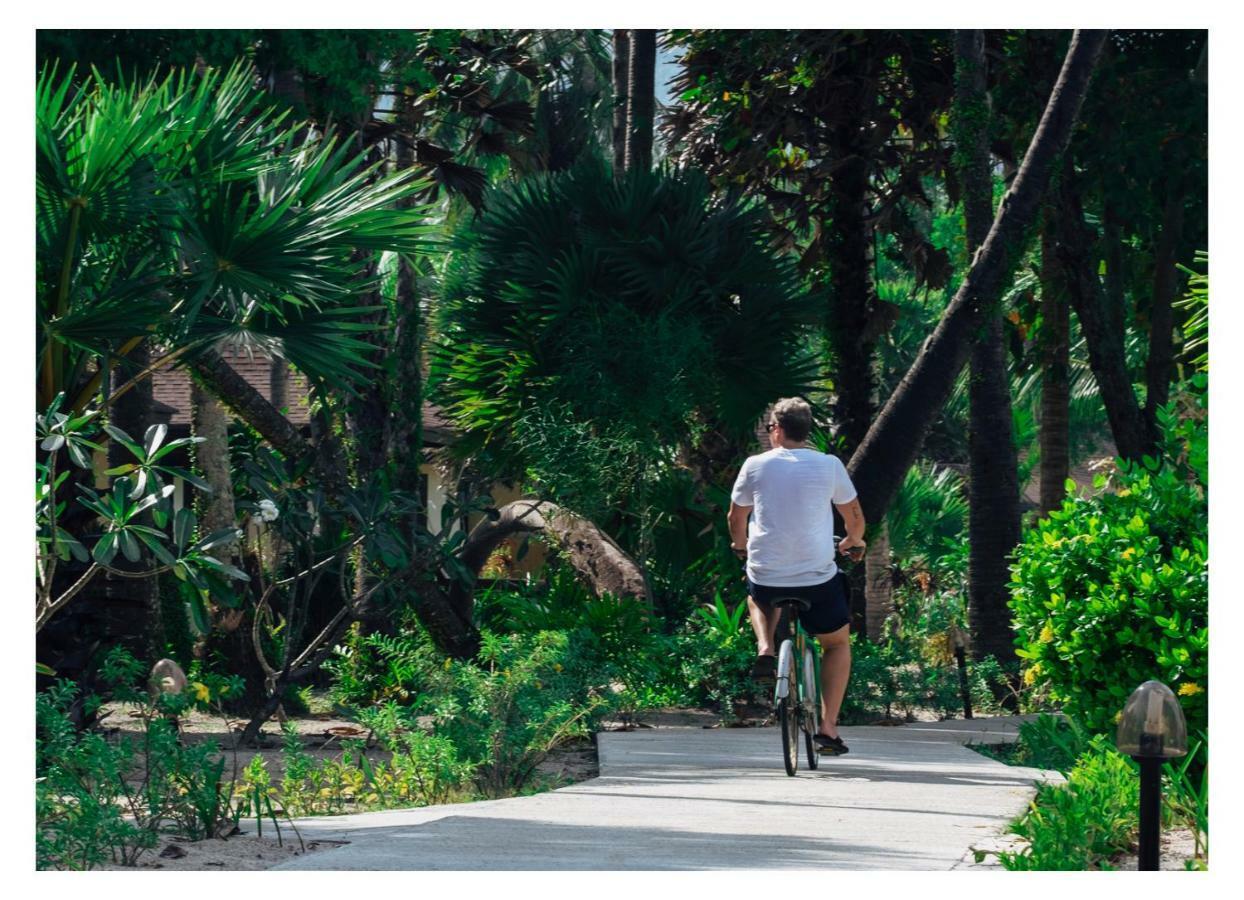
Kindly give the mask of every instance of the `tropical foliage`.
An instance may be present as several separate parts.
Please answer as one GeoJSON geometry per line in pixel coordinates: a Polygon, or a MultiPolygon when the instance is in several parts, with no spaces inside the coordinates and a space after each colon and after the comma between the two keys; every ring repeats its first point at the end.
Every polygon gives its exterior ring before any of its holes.
{"type": "Polygon", "coordinates": [[[46,414],[37,417],[36,438],[41,438],[40,451],[47,453],[36,464],[36,528],[40,551],[37,557],[36,630],[41,629],[55,613],[68,604],[94,577],[108,572],[122,578],[153,578],[167,571],[175,573],[192,608],[200,609],[208,592],[233,606],[238,602],[230,581],[249,581],[247,574],[207,553],[215,547],[235,541],[240,533],[233,526],[195,539],[198,523],[192,509],[171,510],[172,479],[179,477],[206,488],[198,478],[162,462],[169,454],[195,442],[194,437],[166,442],[167,425],[151,425],[140,445],[117,427],[106,424],[105,429],[134,459],[105,473],[116,478],[104,494],[79,482],[79,497],[61,500],[57,493],[74,472],[92,469],[88,451],[99,448],[89,427],[97,411],[72,418],[59,410],[64,395],[58,395],[46,414]],[[89,548],[60,522],[81,520],[86,512],[95,516],[92,534],[80,536],[95,543],[89,548]],[[57,588],[57,566],[70,563],[89,564],[66,589],[57,588]],[[113,564],[119,554],[131,565],[149,555],[161,564],[154,569],[124,569],[113,564]],[[62,450],[74,467],[64,467],[62,450]],[[151,525],[142,514],[149,510],[151,525]]]}
{"type": "Polygon", "coordinates": [[[799,326],[807,321],[808,305],[787,262],[765,248],[763,209],[736,198],[713,199],[706,179],[694,173],[635,171],[616,181],[602,165],[584,165],[567,174],[537,178],[496,192],[489,216],[458,233],[444,273],[438,339],[433,358],[433,389],[464,436],[454,449],[493,477],[528,477],[552,498],[592,514],[602,511],[575,492],[598,480],[613,503],[634,493],[647,468],[673,461],[675,453],[711,423],[746,434],[771,398],[798,392],[812,373],[811,361],[797,353],[799,326]]]}
{"type": "Polygon", "coordinates": [[[1186,401],[1190,407],[1182,417],[1171,408],[1166,414],[1166,458],[1127,465],[1115,476],[1113,489],[1090,497],[1073,496],[1026,536],[1014,567],[1013,608],[1029,679],[1047,681],[1068,712],[1096,732],[1110,732],[1127,696],[1143,681],[1158,678],[1176,691],[1188,717],[1190,731],[1208,724],[1208,595],[1207,438],[1203,376],[1196,377],[1186,401]]]}
{"type": "Polygon", "coordinates": [[[171,827],[200,838],[284,817],[508,796],[555,785],[545,758],[608,723],[630,729],[653,708],[701,706],[732,725],[763,722],[767,699],[749,675],[756,647],[724,514],[740,461],[767,445],[757,425],[777,397],[804,395],[814,408],[813,446],[848,459],[870,521],[870,555],[852,573],[852,667],[842,724],[1060,709],[1025,726],[1006,760],[1069,772],[1068,787],[1044,790],[1018,827],[1029,847],[1002,858],[1013,869],[1105,866],[1134,833],[1132,767],[1108,747],[1116,713],[1138,682],[1158,677],[1176,690],[1198,745],[1167,772],[1168,820],[1207,834],[1208,271],[1205,32],[471,29],[259,30],[40,31],[36,44],[36,418],[37,842],[40,868],[135,865],[171,827]],[[234,744],[256,745],[273,715],[294,719],[315,704],[360,726],[334,757],[317,756],[286,720],[279,772],[177,736],[174,717],[210,711],[250,720],[234,744]],[[181,695],[140,692],[147,664],[166,656],[191,673],[181,695]],[[998,246],[973,256],[984,201],[991,182],[998,246]],[[187,410],[156,402],[171,373],[194,379],[187,410]],[[557,503],[561,511],[530,531],[514,497],[557,503]],[[139,733],[102,727],[119,705],[137,714],[139,733]],[[235,362],[250,354],[272,362],[266,385],[235,362]],[[655,89],[657,55],[675,76],[655,89]]]}
{"type": "MultiPolygon", "coordinates": [[[[361,376],[358,310],[352,306],[365,270],[355,251],[387,249],[416,254],[428,241],[424,210],[394,206],[423,187],[408,171],[373,179],[377,167],[347,145],[313,138],[297,140],[298,126],[270,105],[244,66],[222,72],[180,73],[158,80],[113,83],[94,76],[81,83],[48,67],[37,88],[37,264],[39,387],[44,408],[62,391],[78,413],[92,401],[105,373],[94,363],[101,358],[120,362],[144,339],[165,348],[156,366],[225,339],[245,342],[289,359],[317,383],[346,383],[361,376]]],[[[111,399],[129,383],[108,390],[111,399]]]]}

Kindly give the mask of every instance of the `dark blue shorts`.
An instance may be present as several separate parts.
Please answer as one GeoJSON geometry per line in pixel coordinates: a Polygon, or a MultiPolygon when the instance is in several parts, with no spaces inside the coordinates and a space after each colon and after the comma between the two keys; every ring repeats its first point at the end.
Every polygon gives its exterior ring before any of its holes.
{"type": "Polygon", "coordinates": [[[791,587],[777,587],[761,585],[748,581],[749,594],[757,604],[767,609],[772,607],[776,600],[791,597],[805,597],[811,601],[810,608],[799,613],[799,620],[805,631],[813,635],[826,634],[836,631],[850,622],[849,587],[845,574],[840,570],[833,578],[821,584],[811,586],[791,587]]]}

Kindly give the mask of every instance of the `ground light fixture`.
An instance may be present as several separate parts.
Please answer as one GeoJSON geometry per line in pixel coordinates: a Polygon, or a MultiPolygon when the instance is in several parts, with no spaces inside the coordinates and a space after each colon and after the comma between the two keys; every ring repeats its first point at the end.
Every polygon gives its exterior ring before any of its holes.
{"type": "Polygon", "coordinates": [[[1124,708],[1118,725],[1116,745],[1119,752],[1129,755],[1138,762],[1140,770],[1139,831],[1139,871],[1154,871],[1159,869],[1161,777],[1162,766],[1165,761],[1187,755],[1187,742],[1185,717],[1174,693],[1164,684],[1154,679],[1140,685],[1130,696],[1124,708]]]}

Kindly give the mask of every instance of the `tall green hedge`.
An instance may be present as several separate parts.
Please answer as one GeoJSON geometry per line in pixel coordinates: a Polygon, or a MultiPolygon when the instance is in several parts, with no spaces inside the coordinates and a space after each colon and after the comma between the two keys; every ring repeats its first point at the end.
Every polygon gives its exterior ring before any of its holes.
{"type": "Polygon", "coordinates": [[[1091,497],[1072,496],[1026,535],[1013,568],[1012,601],[1020,656],[1028,661],[1028,681],[1045,680],[1065,711],[1096,732],[1111,732],[1128,694],[1146,679],[1158,679],[1176,691],[1187,717],[1189,733],[1207,726],[1208,690],[1208,530],[1205,380],[1201,376],[1163,413],[1164,458],[1123,467],[1109,488],[1091,497]]]}

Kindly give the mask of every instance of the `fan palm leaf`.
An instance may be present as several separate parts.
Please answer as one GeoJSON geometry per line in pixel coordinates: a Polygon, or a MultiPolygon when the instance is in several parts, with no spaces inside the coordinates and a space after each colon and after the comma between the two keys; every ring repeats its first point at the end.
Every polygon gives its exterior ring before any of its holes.
{"type": "Polygon", "coordinates": [[[386,250],[408,257],[432,249],[428,209],[408,202],[428,185],[408,170],[385,176],[366,157],[335,141],[296,137],[305,130],[268,104],[249,67],[239,64],[226,71],[176,72],[160,80],[107,82],[97,71],[78,86],[51,66],[39,75],[36,104],[36,194],[40,392],[50,397],[63,390],[85,402],[100,383],[85,361],[107,355],[120,358],[145,339],[185,350],[242,334],[296,363],[314,382],[348,384],[366,369],[360,332],[368,328],[358,299],[372,289],[370,254],[386,250]]]}
{"type": "Polygon", "coordinates": [[[496,192],[484,217],[459,231],[445,264],[431,381],[439,401],[467,437],[456,446],[460,453],[485,455],[498,474],[516,478],[527,469],[521,423],[540,420],[540,409],[560,408],[621,444],[651,445],[653,454],[687,441],[697,422],[711,421],[744,435],[769,403],[781,396],[804,392],[814,375],[813,365],[799,350],[803,326],[814,320],[814,302],[799,290],[792,264],[767,250],[762,209],[737,199],[715,200],[699,174],[634,171],[618,182],[604,166],[594,162],[557,175],[533,178],[496,192]]]}

